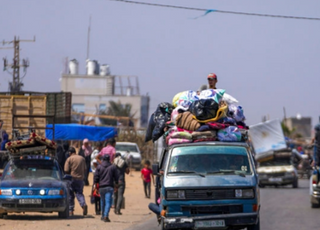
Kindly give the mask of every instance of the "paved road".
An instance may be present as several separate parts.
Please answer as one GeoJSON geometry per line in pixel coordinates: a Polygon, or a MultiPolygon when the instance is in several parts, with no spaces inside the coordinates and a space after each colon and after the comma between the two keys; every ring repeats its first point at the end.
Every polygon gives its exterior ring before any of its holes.
{"type": "MultiPolygon", "coordinates": [[[[299,182],[299,188],[294,189],[290,186],[278,187],[279,188],[272,187],[268,187],[261,189],[261,230],[293,230],[316,229],[320,229],[320,209],[311,209],[309,197],[309,181],[305,179],[301,179],[299,182]]],[[[145,222],[132,228],[127,229],[130,230],[138,230],[142,229],[159,230],[159,228],[154,217],[145,222]]]]}

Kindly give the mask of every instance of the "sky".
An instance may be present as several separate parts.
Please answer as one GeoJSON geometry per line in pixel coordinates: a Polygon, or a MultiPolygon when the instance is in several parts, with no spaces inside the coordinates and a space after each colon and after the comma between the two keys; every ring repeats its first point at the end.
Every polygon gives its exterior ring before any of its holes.
{"type": "MultiPolygon", "coordinates": [[[[320,111],[319,93],[320,83],[320,21],[247,16],[213,12],[197,19],[204,12],[129,4],[105,0],[56,0],[52,1],[32,0],[2,0],[0,10],[0,40],[12,40],[15,35],[23,39],[32,39],[36,36],[36,43],[21,43],[21,58],[29,58],[31,64],[23,81],[25,90],[47,92],[60,92],[60,79],[66,57],[79,60],[80,74],[84,74],[87,44],[87,34],[90,14],[92,18],[90,38],[90,59],[98,60],[102,64],[109,63],[112,75],[134,75],[139,77],[140,93],[150,95],[150,112],[154,111],[160,102],[170,102],[176,93],[187,90],[196,90],[202,85],[207,83],[207,75],[212,72],[217,74],[218,78],[217,86],[236,98],[243,109],[249,126],[260,122],[264,115],[270,119],[283,118],[285,107],[287,117],[296,117],[298,113],[305,117],[312,117],[313,126],[319,121],[320,111]]],[[[251,0],[138,0],[136,1],[232,11],[311,17],[319,17],[320,1],[280,0],[259,1],[251,0]]],[[[0,70],[0,91],[7,91],[11,75],[0,70]]],[[[13,50],[0,49],[0,58],[7,57],[10,61],[13,57],[13,50]]]]}

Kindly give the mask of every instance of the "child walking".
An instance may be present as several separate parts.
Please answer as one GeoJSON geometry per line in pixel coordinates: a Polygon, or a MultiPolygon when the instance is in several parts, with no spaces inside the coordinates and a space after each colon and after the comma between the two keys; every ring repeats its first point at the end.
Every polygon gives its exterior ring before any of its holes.
{"type": "Polygon", "coordinates": [[[95,189],[93,190],[93,194],[92,194],[94,198],[95,207],[95,211],[96,215],[100,215],[101,213],[101,201],[99,191],[99,185],[97,182],[96,186],[97,185],[95,189]]]}
{"type": "Polygon", "coordinates": [[[152,174],[152,169],[150,169],[150,161],[148,160],[146,160],[144,164],[144,168],[141,171],[141,177],[143,181],[145,197],[148,198],[150,198],[151,188],[150,183],[151,185],[151,177],[154,185],[154,178],[152,174]]]}
{"type": "MultiPolygon", "coordinates": [[[[92,194],[91,195],[93,199],[93,201],[95,205],[95,211],[96,215],[100,215],[101,213],[101,203],[99,191],[99,184],[98,182],[96,187],[95,188],[93,184],[92,190],[92,194]]],[[[92,159],[94,160],[91,163],[91,168],[94,175],[96,169],[98,165],[98,163],[96,159],[92,159]]]]}

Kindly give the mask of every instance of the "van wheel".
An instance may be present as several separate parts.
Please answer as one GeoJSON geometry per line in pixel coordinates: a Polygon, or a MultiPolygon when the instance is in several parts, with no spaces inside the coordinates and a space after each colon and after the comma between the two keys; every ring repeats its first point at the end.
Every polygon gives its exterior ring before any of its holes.
{"type": "Polygon", "coordinates": [[[2,217],[4,220],[7,215],[7,213],[1,213],[0,216],[0,220],[2,217]]]}
{"type": "Polygon", "coordinates": [[[258,218],[258,222],[254,225],[249,226],[248,225],[247,230],[260,230],[260,221],[258,218]]]}
{"type": "Polygon", "coordinates": [[[166,230],[167,229],[164,225],[164,220],[165,219],[161,218],[160,229],[162,230],[166,230]]]}
{"type": "Polygon", "coordinates": [[[319,208],[320,206],[319,204],[317,204],[311,203],[311,208],[319,208]]]}

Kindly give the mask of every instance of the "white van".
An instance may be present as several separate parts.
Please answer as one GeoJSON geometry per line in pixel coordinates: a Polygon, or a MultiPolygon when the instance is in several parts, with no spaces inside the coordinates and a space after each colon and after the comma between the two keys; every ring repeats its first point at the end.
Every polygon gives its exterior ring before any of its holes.
{"type": "Polygon", "coordinates": [[[116,152],[119,152],[124,158],[128,160],[129,164],[129,166],[136,169],[137,171],[141,169],[141,154],[139,148],[137,144],[132,142],[117,142],[116,145],[116,152]]]}

